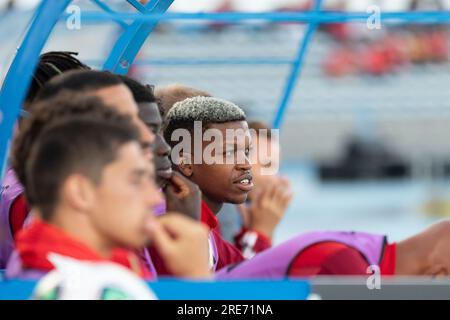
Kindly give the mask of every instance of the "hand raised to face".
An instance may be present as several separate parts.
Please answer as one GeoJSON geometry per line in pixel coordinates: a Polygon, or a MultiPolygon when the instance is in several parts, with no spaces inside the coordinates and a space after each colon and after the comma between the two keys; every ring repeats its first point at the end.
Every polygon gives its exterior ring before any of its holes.
{"type": "Polygon", "coordinates": [[[209,264],[208,228],[200,222],[196,222],[176,212],[168,212],[168,214],[159,217],[159,218],[149,222],[146,226],[152,244],[162,257],[166,266],[175,276],[191,278],[208,278],[212,276],[209,264]]]}
{"type": "Polygon", "coordinates": [[[197,185],[177,172],[174,172],[172,176],[163,190],[166,198],[168,212],[173,211],[178,212],[197,221],[200,221],[201,213],[201,191],[197,185]]]}

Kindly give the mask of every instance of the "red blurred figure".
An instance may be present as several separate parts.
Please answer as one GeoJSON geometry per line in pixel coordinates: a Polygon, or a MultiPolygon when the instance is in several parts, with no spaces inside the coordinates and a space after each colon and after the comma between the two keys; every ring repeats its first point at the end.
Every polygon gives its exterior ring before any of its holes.
{"type": "Polygon", "coordinates": [[[448,60],[449,51],[449,47],[447,34],[443,31],[436,30],[432,32],[428,36],[428,43],[429,49],[431,53],[431,58],[433,62],[444,62],[448,60]]]}
{"type": "Polygon", "coordinates": [[[377,45],[368,48],[361,52],[360,57],[360,63],[361,71],[368,74],[379,76],[384,74],[392,70],[392,64],[389,60],[389,56],[387,52],[383,46],[377,44],[377,45]]]}
{"type": "Polygon", "coordinates": [[[333,24],[328,24],[324,25],[324,27],[325,31],[329,33],[335,40],[340,41],[345,41],[350,38],[351,34],[351,31],[348,25],[349,24],[339,23],[335,23],[333,24]]]}
{"type": "Polygon", "coordinates": [[[330,54],[326,60],[324,65],[324,69],[327,75],[335,77],[343,76],[355,73],[357,68],[356,69],[355,61],[356,55],[352,50],[348,48],[343,47],[335,50],[330,54]]]}
{"type": "Polygon", "coordinates": [[[395,35],[388,35],[382,42],[385,48],[387,57],[390,63],[397,66],[405,65],[409,62],[408,51],[406,47],[405,42],[402,38],[395,35]]]}

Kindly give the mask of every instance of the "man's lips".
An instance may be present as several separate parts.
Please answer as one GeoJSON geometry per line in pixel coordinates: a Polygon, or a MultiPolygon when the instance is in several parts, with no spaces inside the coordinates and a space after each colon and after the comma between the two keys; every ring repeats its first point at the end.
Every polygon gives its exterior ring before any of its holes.
{"type": "Polygon", "coordinates": [[[156,172],[157,176],[162,178],[165,179],[170,179],[172,177],[173,173],[173,171],[171,167],[164,169],[160,169],[156,170],[156,172]]]}
{"type": "Polygon", "coordinates": [[[248,192],[252,190],[254,185],[253,184],[252,179],[253,179],[251,174],[249,173],[248,173],[241,175],[241,176],[233,181],[233,185],[234,184],[241,190],[245,192],[248,192]]]}

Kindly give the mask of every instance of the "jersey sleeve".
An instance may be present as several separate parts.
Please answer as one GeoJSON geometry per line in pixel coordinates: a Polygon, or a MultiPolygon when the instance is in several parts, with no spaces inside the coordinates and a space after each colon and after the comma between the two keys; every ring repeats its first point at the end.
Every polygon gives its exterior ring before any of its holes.
{"type": "Polygon", "coordinates": [[[252,258],[256,254],[265,250],[272,246],[272,242],[270,238],[261,233],[251,229],[242,228],[240,232],[234,237],[236,248],[238,248],[242,254],[246,259],[252,258]]]}

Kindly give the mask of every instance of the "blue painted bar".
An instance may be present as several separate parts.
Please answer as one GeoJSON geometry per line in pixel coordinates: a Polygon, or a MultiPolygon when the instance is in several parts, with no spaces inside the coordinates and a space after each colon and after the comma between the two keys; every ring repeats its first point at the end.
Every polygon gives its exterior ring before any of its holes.
{"type": "MultiPolygon", "coordinates": [[[[318,24],[313,22],[309,24],[309,25],[303,38],[301,39],[297,56],[297,58],[293,64],[288,78],[285,87],[283,95],[281,101],[274,118],[273,123],[273,128],[278,129],[280,128],[283,119],[286,112],[297,82],[299,74],[300,74],[303,66],[308,47],[313,35],[317,28],[318,24]]],[[[312,10],[316,13],[320,12],[322,4],[322,0],[316,0],[315,5],[312,10]]]]}
{"type": "Polygon", "coordinates": [[[259,280],[208,282],[198,282],[174,280],[162,280],[148,284],[153,289],[158,297],[163,300],[260,300],[305,300],[308,296],[310,292],[310,286],[308,282],[300,280],[291,280],[269,281],[259,280]]]}
{"type": "MultiPolygon", "coordinates": [[[[158,298],[162,300],[305,300],[308,296],[310,292],[310,286],[307,281],[297,280],[263,281],[264,280],[207,282],[178,280],[161,280],[154,282],[149,282],[148,285],[155,293],[158,298]]],[[[30,298],[37,282],[31,281],[23,281],[11,280],[9,281],[0,281],[0,300],[24,300],[30,298]]]]}
{"type": "Polygon", "coordinates": [[[18,116],[30,82],[41,51],[59,17],[71,0],[48,0],[42,1],[38,8],[28,31],[8,71],[0,93],[0,163],[1,165],[0,178],[4,175],[10,142],[14,125],[18,116]]]}
{"type": "MultiPolygon", "coordinates": [[[[148,65],[159,66],[184,66],[207,65],[281,65],[292,64],[294,60],[286,58],[285,59],[273,58],[231,58],[211,59],[189,59],[181,58],[159,59],[140,59],[135,61],[134,65],[144,66],[148,65]]],[[[83,62],[91,66],[101,66],[102,62],[101,60],[91,59],[84,59],[83,62]]]]}
{"type": "MultiPolygon", "coordinates": [[[[83,12],[83,23],[93,22],[92,23],[106,22],[113,19],[132,20],[138,22],[175,21],[173,20],[196,21],[230,22],[239,22],[249,20],[258,20],[272,22],[290,22],[309,23],[313,22],[318,24],[341,23],[351,22],[360,23],[365,23],[373,14],[362,12],[343,12],[321,11],[320,13],[312,12],[278,12],[256,13],[244,13],[240,12],[232,13],[223,12],[219,13],[147,13],[143,14],[139,13],[117,13],[89,12],[83,12]]],[[[440,12],[431,11],[427,12],[380,12],[380,21],[384,24],[446,24],[450,23],[450,11],[442,11],[440,12]]],[[[62,16],[61,19],[65,19],[68,16],[62,16]]]]}

